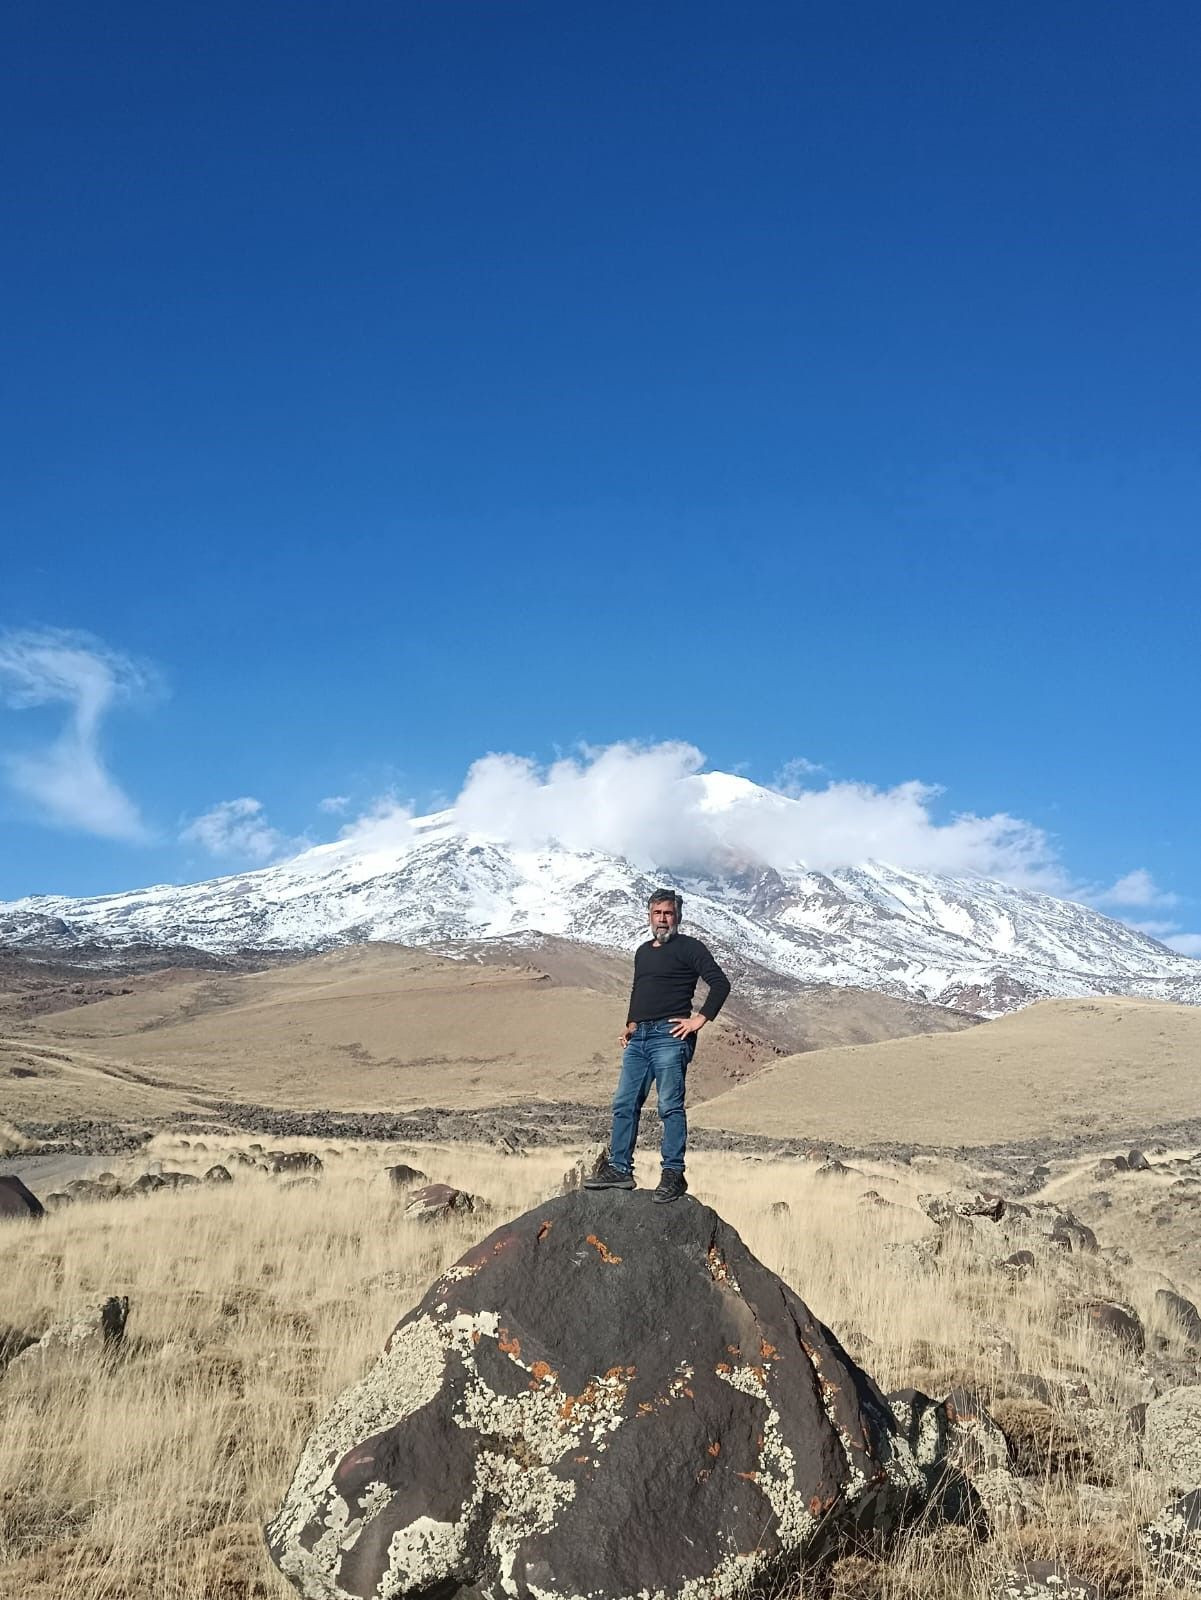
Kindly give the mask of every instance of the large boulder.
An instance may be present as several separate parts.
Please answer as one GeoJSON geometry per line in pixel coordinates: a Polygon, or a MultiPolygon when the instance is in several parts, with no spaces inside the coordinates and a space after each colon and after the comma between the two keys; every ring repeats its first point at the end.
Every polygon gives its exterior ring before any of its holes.
{"type": "Polygon", "coordinates": [[[713,1211],[688,1197],[665,1209],[644,1193],[601,1191],[559,1196],[496,1230],[444,1274],[393,1332],[377,1365],[339,1399],[308,1440],[283,1506],[266,1532],[272,1558],[303,1595],[408,1600],[431,1594],[538,1600],[646,1595],[721,1600],[783,1585],[807,1562],[832,1553],[844,1536],[886,1536],[925,1501],[926,1480],[878,1388],[799,1299],[713,1211]]]}
{"type": "Polygon", "coordinates": [[[12,1175],[0,1175],[0,1220],[11,1218],[24,1220],[44,1216],[45,1208],[19,1177],[12,1175]]]}

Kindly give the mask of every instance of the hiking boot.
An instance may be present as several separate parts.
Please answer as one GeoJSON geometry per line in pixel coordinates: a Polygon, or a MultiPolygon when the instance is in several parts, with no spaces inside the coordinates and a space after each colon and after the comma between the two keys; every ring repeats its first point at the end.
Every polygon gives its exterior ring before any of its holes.
{"type": "Polygon", "coordinates": [[[683,1196],[687,1191],[687,1182],[683,1172],[670,1169],[663,1169],[659,1185],[653,1193],[652,1198],[655,1203],[669,1203],[683,1196]]]}
{"type": "Polygon", "coordinates": [[[584,1179],[583,1185],[584,1189],[603,1189],[616,1188],[629,1190],[637,1187],[632,1174],[623,1172],[607,1160],[596,1174],[584,1179]]]}

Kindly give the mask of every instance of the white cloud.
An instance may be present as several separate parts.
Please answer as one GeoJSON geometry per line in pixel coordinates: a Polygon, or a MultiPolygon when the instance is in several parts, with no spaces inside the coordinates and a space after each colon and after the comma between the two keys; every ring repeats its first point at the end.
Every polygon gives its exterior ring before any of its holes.
{"type": "Polygon", "coordinates": [[[246,860],[262,864],[297,849],[304,841],[289,839],[268,823],[262,803],[253,797],[245,796],[219,803],[183,827],[179,836],[182,842],[196,843],[218,859],[246,860]]]}
{"type": "Polygon", "coordinates": [[[1186,956],[1201,957],[1201,933],[1179,933],[1164,939],[1164,943],[1177,952],[1186,956]]]}
{"type": "Polygon", "coordinates": [[[412,807],[402,802],[392,793],[375,798],[368,810],[342,829],[338,838],[354,845],[356,852],[369,853],[374,851],[393,852],[407,848],[413,842],[412,807]]]}
{"type": "Polygon", "coordinates": [[[0,701],[17,711],[57,705],[67,707],[66,721],[56,737],[41,747],[3,755],[0,766],[11,788],[38,808],[39,821],[115,839],[144,843],[150,837],[136,805],[106,768],[99,739],[105,717],[114,706],[149,695],[159,684],[151,670],[84,633],[48,629],[12,631],[0,636],[0,701]]]}
{"type": "Polygon", "coordinates": [[[350,797],[343,795],[333,795],[321,799],[318,803],[318,808],[321,812],[329,814],[341,814],[346,811],[350,803],[350,797]]]}
{"type": "Polygon", "coordinates": [[[1163,939],[1165,935],[1174,934],[1180,932],[1180,926],[1178,922],[1171,920],[1154,919],[1146,920],[1137,920],[1129,918],[1122,918],[1125,925],[1154,938],[1163,939]]]}
{"type": "Polygon", "coordinates": [[[1165,908],[1177,904],[1179,896],[1160,888],[1146,869],[1138,868],[1127,873],[1106,889],[1093,893],[1090,897],[1090,903],[1099,906],[1155,908],[1165,908]]]}
{"type": "Polygon", "coordinates": [[[828,768],[801,755],[788,760],[775,775],[771,786],[783,794],[794,797],[810,787],[809,779],[826,775],[828,768]]]}
{"type": "Polygon", "coordinates": [[[699,870],[738,863],[827,869],[877,859],[904,868],[997,876],[1050,889],[1065,887],[1049,838],[1034,825],[1002,813],[987,817],[964,814],[939,823],[931,810],[939,789],[914,780],[885,790],[863,783],[835,782],[789,795],[759,790],[736,779],[727,779],[723,805],[714,805],[700,772],[704,756],[684,742],[644,746],[620,743],[543,767],[513,754],[492,754],[475,763],[453,808],[460,827],[531,848],[556,840],[567,847],[619,854],[640,865],[699,870]]]}

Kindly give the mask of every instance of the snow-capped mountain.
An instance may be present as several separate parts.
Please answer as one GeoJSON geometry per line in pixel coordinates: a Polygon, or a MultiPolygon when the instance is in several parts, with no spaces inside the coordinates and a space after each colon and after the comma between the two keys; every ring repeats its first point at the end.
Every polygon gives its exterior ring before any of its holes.
{"type": "MultiPolygon", "coordinates": [[[[85,945],[186,945],[213,952],[320,949],[344,943],[379,940],[442,945],[488,938],[528,944],[545,934],[628,951],[641,935],[645,895],[658,879],[616,856],[553,845],[525,849],[459,829],[451,812],[415,820],[396,843],[350,838],[318,846],[278,865],[182,887],[162,886],[85,900],[43,895],[0,905],[0,945],[69,951],[85,945]]],[[[724,960],[763,981],[857,985],[984,1014],[999,1014],[1038,997],[1121,993],[1201,1004],[1201,965],[1089,907],[993,880],[906,871],[875,862],[823,873],[798,866],[788,871],[731,862],[720,871],[660,874],[684,893],[686,925],[711,941],[724,960]]],[[[771,807],[783,798],[722,773],[700,777],[709,810],[739,802],[771,807]]]]}

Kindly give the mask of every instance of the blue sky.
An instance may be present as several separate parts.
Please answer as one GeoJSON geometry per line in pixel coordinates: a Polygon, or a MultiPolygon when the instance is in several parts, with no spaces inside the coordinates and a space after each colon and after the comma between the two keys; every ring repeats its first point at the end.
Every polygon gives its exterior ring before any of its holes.
{"type": "Polygon", "coordinates": [[[768,782],[805,757],[809,785],[939,786],[923,803],[936,827],[962,812],[1022,818],[1070,885],[1100,896],[1125,879],[1126,914],[1201,952],[1201,854],[1197,842],[1201,476],[1200,29],[1195,7],[800,5],[465,3],[10,8],[3,38],[6,239],[0,682],[0,895],[95,892],[249,866],[298,838],[327,838],[389,794],[422,807],[457,794],[473,761],[493,750],[545,762],[577,747],[688,741],[713,765],[768,782]]]}

